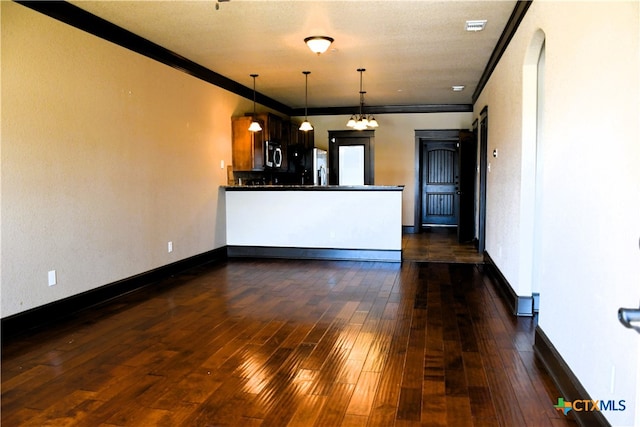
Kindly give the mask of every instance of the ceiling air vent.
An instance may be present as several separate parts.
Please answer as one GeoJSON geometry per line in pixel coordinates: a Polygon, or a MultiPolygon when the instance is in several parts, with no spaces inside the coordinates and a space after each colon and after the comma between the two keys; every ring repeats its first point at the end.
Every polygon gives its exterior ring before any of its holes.
{"type": "Polygon", "coordinates": [[[465,27],[466,31],[474,32],[481,31],[484,29],[487,22],[487,20],[468,20],[465,27]]]}

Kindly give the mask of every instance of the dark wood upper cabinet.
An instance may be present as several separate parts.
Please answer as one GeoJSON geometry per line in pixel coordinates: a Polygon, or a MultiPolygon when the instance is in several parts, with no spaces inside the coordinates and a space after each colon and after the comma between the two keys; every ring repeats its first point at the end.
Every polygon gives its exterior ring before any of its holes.
{"type": "Polygon", "coordinates": [[[232,117],[232,159],[234,171],[253,171],[264,170],[265,166],[264,154],[265,150],[265,142],[272,142],[280,145],[283,157],[281,166],[277,171],[299,173],[307,168],[307,161],[314,146],[314,135],[313,131],[304,132],[299,130],[300,123],[284,119],[274,114],[268,113],[259,113],[256,117],[263,130],[259,132],[249,132],[248,128],[253,118],[251,114],[238,117],[232,117]]]}
{"type": "Polygon", "coordinates": [[[265,141],[275,142],[281,144],[283,140],[283,119],[276,115],[269,113],[263,113],[256,115],[257,122],[259,122],[263,130],[259,132],[250,132],[248,128],[254,118],[250,113],[244,116],[232,117],[232,159],[234,171],[250,171],[263,170],[265,165],[264,155],[265,149],[265,141]]]}
{"type": "Polygon", "coordinates": [[[252,116],[243,116],[239,117],[232,117],[232,162],[234,171],[243,171],[260,170],[264,168],[263,150],[264,140],[264,131],[265,127],[262,122],[263,131],[257,132],[251,132],[248,129],[252,121],[252,116]]]}
{"type": "Polygon", "coordinates": [[[260,114],[258,117],[266,123],[267,134],[265,136],[266,141],[278,143],[282,144],[283,136],[283,119],[280,117],[270,113],[265,114],[260,114]]]}

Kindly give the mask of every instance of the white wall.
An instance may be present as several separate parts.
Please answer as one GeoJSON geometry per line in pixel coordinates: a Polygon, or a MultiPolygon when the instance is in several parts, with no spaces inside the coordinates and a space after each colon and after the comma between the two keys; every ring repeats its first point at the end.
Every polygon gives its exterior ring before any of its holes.
{"type": "Polygon", "coordinates": [[[230,116],[251,108],[251,102],[12,2],[2,2],[2,106],[1,177],[2,181],[1,266],[2,317],[11,315],[226,245],[224,210],[219,204],[219,185],[226,184],[226,172],[219,163],[231,164],[230,116]],[[57,270],[58,285],[48,287],[47,271],[57,270]],[[173,241],[173,253],[167,253],[167,241],[173,241]]]}
{"type": "Polygon", "coordinates": [[[488,175],[487,216],[487,250],[517,293],[526,297],[535,287],[541,294],[539,324],[592,397],[601,400],[627,400],[627,411],[603,413],[612,424],[618,426],[640,425],[636,407],[639,369],[638,334],[621,326],[616,317],[620,306],[635,307],[640,299],[640,128],[640,2],[534,2],[475,106],[475,115],[488,104],[489,118],[489,153],[498,148],[499,158],[490,157],[491,171],[488,175]],[[544,33],[546,47],[542,149],[538,183],[541,196],[535,220],[540,246],[536,262],[538,283],[524,280],[521,270],[527,264],[521,242],[528,213],[522,211],[528,185],[525,163],[536,159],[523,155],[522,144],[531,136],[523,133],[523,91],[522,75],[528,49],[540,30],[544,33]]]}

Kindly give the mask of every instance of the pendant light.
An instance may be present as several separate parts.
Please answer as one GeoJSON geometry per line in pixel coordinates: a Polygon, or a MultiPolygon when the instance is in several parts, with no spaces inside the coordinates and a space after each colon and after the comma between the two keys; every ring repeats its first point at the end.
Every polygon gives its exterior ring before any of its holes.
{"type": "Polygon", "coordinates": [[[364,130],[368,128],[375,128],[379,126],[377,122],[373,116],[367,116],[363,113],[364,105],[364,96],[367,92],[363,90],[363,72],[367,70],[363,68],[356,69],[360,74],[360,99],[359,114],[351,116],[347,123],[346,127],[352,128],[356,130],[364,130]]]}
{"type": "Polygon", "coordinates": [[[252,132],[257,132],[262,131],[262,127],[261,126],[257,120],[256,115],[256,97],[255,80],[257,76],[258,78],[258,74],[253,74],[249,75],[253,78],[253,109],[252,122],[250,125],[248,130],[252,132]]]}
{"type": "Polygon", "coordinates": [[[308,76],[310,73],[310,71],[305,71],[301,72],[305,75],[305,119],[304,121],[299,128],[299,130],[304,131],[309,131],[313,130],[313,128],[307,118],[307,112],[308,90],[308,76]]]}

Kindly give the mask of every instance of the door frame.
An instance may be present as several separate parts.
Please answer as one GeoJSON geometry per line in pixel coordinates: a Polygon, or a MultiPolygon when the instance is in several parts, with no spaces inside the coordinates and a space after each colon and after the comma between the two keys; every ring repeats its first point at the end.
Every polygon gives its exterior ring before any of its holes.
{"type": "Polygon", "coordinates": [[[479,168],[478,223],[478,253],[484,253],[486,244],[486,215],[487,193],[488,141],[488,106],[485,106],[480,113],[479,132],[478,130],[479,142],[479,168]]]}
{"type": "Polygon", "coordinates": [[[474,123],[471,131],[465,130],[460,131],[460,144],[458,157],[459,161],[459,186],[460,194],[459,207],[460,211],[458,225],[458,243],[475,242],[477,237],[476,233],[477,191],[477,172],[478,164],[477,159],[478,155],[477,136],[477,119],[474,123]]]}
{"type": "Polygon", "coordinates": [[[415,130],[415,155],[414,162],[415,178],[414,185],[415,189],[414,194],[414,224],[413,233],[419,233],[423,230],[422,223],[421,207],[422,205],[422,170],[423,142],[431,140],[436,141],[450,141],[459,142],[460,129],[450,129],[446,130],[415,130]]]}
{"type": "Polygon", "coordinates": [[[374,149],[375,145],[374,130],[352,131],[348,130],[344,131],[328,130],[329,146],[329,185],[338,185],[339,179],[339,172],[338,167],[339,163],[338,152],[339,146],[344,146],[363,145],[365,158],[364,185],[374,185],[374,179],[375,175],[374,166],[374,149]]]}

